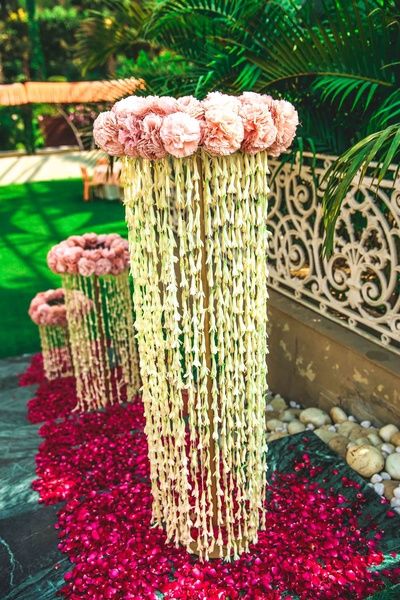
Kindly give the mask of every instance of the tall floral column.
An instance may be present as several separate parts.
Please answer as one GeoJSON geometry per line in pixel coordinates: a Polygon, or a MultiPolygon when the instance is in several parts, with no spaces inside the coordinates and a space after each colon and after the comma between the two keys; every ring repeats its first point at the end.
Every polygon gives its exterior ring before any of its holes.
{"type": "Polygon", "coordinates": [[[126,213],[129,229],[131,267],[135,282],[135,305],[152,485],[154,523],[166,528],[167,539],[198,553],[201,559],[217,556],[236,558],[257,540],[257,530],[263,527],[266,478],[265,407],[267,338],[267,236],[268,153],[276,155],[288,147],[295,134],[298,115],[289,103],[249,92],[237,98],[215,92],[201,102],[192,97],[179,98],[131,97],[116,103],[111,112],[102,113],[95,122],[94,135],[99,147],[113,155],[122,155],[126,213]]]}
{"type": "Polygon", "coordinates": [[[39,292],[31,301],[28,313],[34,323],[38,326],[41,344],[44,368],[46,376],[49,380],[73,375],[68,333],[64,290],[60,288],[58,289],[51,289],[43,292],[39,292]]]}
{"type": "Polygon", "coordinates": [[[81,236],[71,236],[51,249],[48,255],[48,264],[52,271],[61,275],[64,289],[70,342],[74,372],[76,379],[78,402],[78,408],[82,410],[100,408],[107,404],[129,400],[140,390],[139,363],[133,324],[133,305],[129,279],[129,259],[127,242],[117,234],[101,235],[88,233],[81,236]],[[91,311],[83,310],[77,291],[89,299],[93,306],[91,311]]]}

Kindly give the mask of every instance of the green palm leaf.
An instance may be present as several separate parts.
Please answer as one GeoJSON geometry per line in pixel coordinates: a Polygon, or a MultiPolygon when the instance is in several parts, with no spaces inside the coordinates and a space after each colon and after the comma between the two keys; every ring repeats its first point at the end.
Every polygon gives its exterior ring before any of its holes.
{"type": "MultiPolygon", "coordinates": [[[[376,132],[364,138],[343,154],[332,165],[325,175],[326,188],[323,199],[326,232],[325,251],[327,255],[332,254],[333,248],[335,225],[340,212],[341,205],[350,187],[354,184],[354,180],[358,175],[358,186],[362,181],[369,167],[374,166],[371,185],[378,185],[388,174],[390,165],[394,160],[398,161],[400,157],[400,123],[396,123],[382,130],[376,132]]],[[[394,175],[394,179],[397,174],[398,168],[394,175]]]]}

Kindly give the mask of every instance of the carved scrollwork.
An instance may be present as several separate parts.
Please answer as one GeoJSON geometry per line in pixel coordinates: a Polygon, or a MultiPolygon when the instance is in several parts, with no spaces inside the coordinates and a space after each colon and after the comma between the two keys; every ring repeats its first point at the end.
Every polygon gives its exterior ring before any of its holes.
{"type": "MultiPolygon", "coordinates": [[[[269,227],[271,233],[269,251],[270,287],[295,299],[327,317],[399,353],[400,347],[400,180],[394,181],[395,165],[390,169],[388,178],[381,183],[377,191],[372,186],[372,178],[367,174],[360,187],[354,184],[343,203],[340,215],[336,226],[335,251],[329,259],[322,257],[323,235],[323,219],[321,201],[323,190],[319,184],[335,157],[317,155],[316,160],[310,155],[305,155],[301,166],[288,163],[281,167],[271,186],[269,227]]],[[[270,165],[272,175],[280,166],[274,160],[270,165]]]]}

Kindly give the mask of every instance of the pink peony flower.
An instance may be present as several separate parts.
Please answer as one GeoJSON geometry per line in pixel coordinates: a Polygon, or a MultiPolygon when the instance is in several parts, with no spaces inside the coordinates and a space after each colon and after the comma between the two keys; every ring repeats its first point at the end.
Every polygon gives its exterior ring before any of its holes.
{"type": "Polygon", "coordinates": [[[100,276],[110,274],[112,271],[112,265],[111,261],[106,258],[101,258],[95,262],[95,275],[100,276]]]}
{"type": "Polygon", "coordinates": [[[162,117],[154,113],[149,113],[144,118],[141,125],[141,137],[137,146],[137,151],[141,157],[149,159],[158,159],[164,157],[166,154],[160,135],[160,131],[163,121],[162,117]]]}
{"type": "Polygon", "coordinates": [[[205,130],[203,140],[203,145],[206,150],[215,155],[230,155],[240,148],[242,142],[244,137],[244,128],[242,119],[230,103],[223,104],[218,97],[218,103],[205,109],[205,130]]]}
{"type": "Polygon", "coordinates": [[[180,158],[188,156],[196,152],[200,141],[200,126],[197,120],[184,112],[180,111],[164,117],[160,132],[161,139],[167,152],[176,157],[180,158]]]}
{"type": "Polygon", "coordinates": [[[247,93],[240,97],[241,104],[240,115],[242,117],[244,128],[244,139],[241,147],[242,151],[253,154],[265,150],[274,143],[277,135],[277,130],[274,123],[271,112],[265,102],[263,102],[259,94],[247,93]]]}
{"type": "Polygon", "coordinates": [[[271,155],[276,157],[289,148],[292,143],[296,133],[296,129],[299,123],[298,114],[292,104],[284,100],[273,100],[271,106],[271,111],[277,131],[276,141],[268,148],[268,151],[271,155]]]}
{"type": "Polygon", "coordinates": [[[94,123],[93,128],[93,134],[96,144],[105,152],[113,156],[120,156],[124,153],[124,149],[122,145],[118,140],[118,132],[119,128],[116,115],[112,111],[107,111],[99,114],[94,123]]]}
{"type": "Polygon", "coordinates": [[[96,262],[90,259],[83,257],[79,259],[78,264],[78,270],[80,275],[85,276],[90,276],[94,274],[95,272],[96,266],[96,262]]]}

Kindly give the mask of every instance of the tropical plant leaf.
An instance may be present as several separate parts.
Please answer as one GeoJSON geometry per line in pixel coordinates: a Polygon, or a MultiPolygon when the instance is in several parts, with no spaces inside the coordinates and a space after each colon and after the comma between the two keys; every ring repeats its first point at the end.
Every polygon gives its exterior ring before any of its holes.
{"type": "Polygon", "coordinates": [[[328,256],[333,250],[334,232],[337,219],[340,213],[342,203],[350,187],[354,185],[360,185],[364,178],[369,167],[373,166],[374,168],[371,178],[371,186],[377,186],[388,174],[391,163],[400,159],[400,122],[365,137],[339,157],[332,165],[325,175],[324,180],[326,187],[323,198],[324,218],[326,234],[325,245],[325,251],[328,256]]]}

